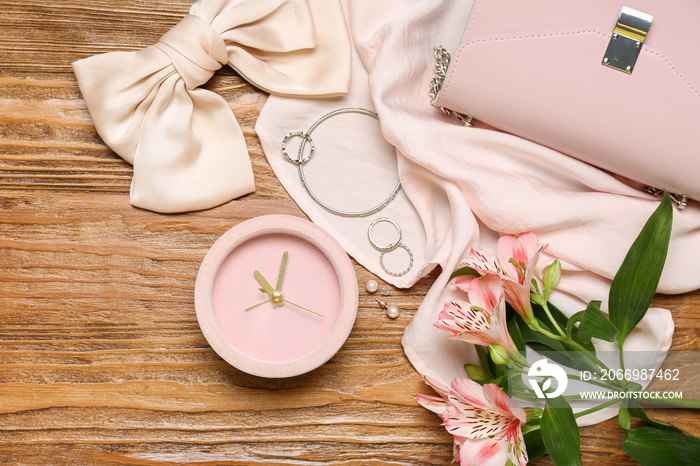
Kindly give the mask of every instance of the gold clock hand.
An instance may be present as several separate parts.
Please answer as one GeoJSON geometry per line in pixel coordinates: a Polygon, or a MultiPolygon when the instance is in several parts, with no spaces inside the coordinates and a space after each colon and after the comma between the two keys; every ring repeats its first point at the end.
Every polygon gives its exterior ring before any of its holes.
{"type": "Polygon", "coordinates": [[[255,270],[254,273],[255,278],[257,279],[262,286],[265,292],[272,296],[272,295],[275,291],[270,284],[263,276],[259,271],[255,270]]]}
{"type": "Polygon", "coordinates": [[[285,299],[281,300],[285,302],[285,303],[290,304],[299,308],[307,311],[320,316],[322,317],[326,317],[324,315],[317,312],[311,310],[307,308],[294,303],[289,301],[285,299]]]}
{"type": "Polygon", "coordinates": [[[276,286],[275,291],[280,292],[281,292],[281,289],[285,272],[288,258],[288,252],[284,251],[281,264],[276,286]]]}
{"type": "Polygon", "coordinates": [[[281,306],[283,303],[282,296],[281,292],[275,291],[269,283],[260,272],[256,270],[254,274],[255,277],[263,287],[263,291],[269,294],[272,302],[275,307],[281,306]]]}
{"type": "Polygon", "coordinates": [[[271,301],[271,298],[266,300],[249,307],[243,310],[247,311],[259,306],[266,303],[271,301]]]}
{"type": "Polygon", "coordinates": [[[276,306],[281,306],[284,302],[319,316],[324,317],[324,315],[284,299],[283,298],[280,290],[283,280],[288,258],[288,252],[284,251],[276,288],[275,290],[259,271],[255,270],[254,275],[255,277],[262,286],[261,291],[270,295],[269,299],[245,309],[246,311],[271,301],[276,306]]]}

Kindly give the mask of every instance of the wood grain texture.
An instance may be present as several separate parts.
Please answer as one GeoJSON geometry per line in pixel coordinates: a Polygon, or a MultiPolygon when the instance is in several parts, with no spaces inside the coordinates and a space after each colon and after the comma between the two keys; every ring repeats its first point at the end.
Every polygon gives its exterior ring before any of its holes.
{"type": "MultiPolygon", "coordinates": [[[[303,216],[272,173],[253,128],[266,97],[229,69],[221,69],[205,87],[225,97],[241,125],[254,164],[257,192],[208,211],[178,215],[162,215],[130,207],[128,197],[132,168],[107,148],[96,133],[71,71],[70,62],[101,52],[136,49],[153,43],[188,11],[190,0],[0,1],[0,322],[0,464],[175,464],[400,465],[449,464],[452,456],[451,439],[436,416],[414,403],[413,392],[430,393],[402,353],[401,334],[437,275],[437,270],[409,290],[392,289],[391,301],[404,310],[399,320],[388,320],[361,286],[358,317],[347,343],[330,362],[309,374],[290,379],[268,380],[247,375],[226,364],[211,350],[199,329],[193,306],[194,284],[200,261],[217,238],[235,224],[260,214],[281,213],[303,216]]],[[[582,430],[584,464],[633,464],[618,447],[623,435],[614,420],[582,430]]],[[[656,303],[673,310],[676,319],[675,350],[700,350],[700,293],[677,297],[659,297],[656,303]]],[[[699,416],[686,410],[656,410],[653,415],[700,436],[699,416]]],[[[355,263],[360,284],[374,276],[355,263]]],[[[534,464],[552,464],[546,458],[534,464]]]]}

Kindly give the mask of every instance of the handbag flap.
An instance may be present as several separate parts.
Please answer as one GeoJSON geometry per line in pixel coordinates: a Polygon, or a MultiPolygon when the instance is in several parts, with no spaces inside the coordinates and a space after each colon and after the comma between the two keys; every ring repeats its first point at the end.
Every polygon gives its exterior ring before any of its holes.
{"type": "Polygon", "coordinates": [[[659,54],[691,83],[698,84],[700,76],[700,62],[697,58],[696,43],[691,36],[697,30],[700,17],[700,2],[693,0],[533,0],[476,0],[468,23],[458,49],[471,42],[516,38],[534,37],[551,34],[558,35],[584,33],[596,33],[610,39],[622,7],[630,7],[653,16],[653,22],[642,49],[642,53],[659,54]]]}
{"type": "Polygon", "coordinates": [[[642,183],[700,198],[700,157],[696,156],[700,143],[700,60],[689,37],[700,14],[700,3],[693,0],[667,0],[663,2],[648,0],[598,0],[576,1],[548,0],[477,0],[459,45],[453,56],[436,105],[469,115],[495,128],[528,139],[642,183]],[[653,21],[632,74],[627,74],[601,64],[623,5],[653,15],[653,21]]]}

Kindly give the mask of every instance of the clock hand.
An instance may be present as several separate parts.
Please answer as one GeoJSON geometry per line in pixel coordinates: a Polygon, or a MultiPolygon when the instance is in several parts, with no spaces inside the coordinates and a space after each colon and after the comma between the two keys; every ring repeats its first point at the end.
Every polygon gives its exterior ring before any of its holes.
{"type": "Polygon", "coordinates": [[[266,303],[271,301],[271,298],[266,300],[249,307],[243,310],[247,311],[259,306],[266,303]]]}
{"type": "Polygon", "coordinates": [[[322,317],[326,317],[324,315],[317,312],[311,310],[307,308],[294,303],[289,301],[285,299],[281,300],[288,304],[290,304],[299,308],[307,311],[322,317]]]}
{"type": "Polygon", "coordinates": [[[256,270],[254,273],[255,277],[263,287],[263,291],[269,294],[272,302],[275,307],[281,306],[283,303],[282,295],[280,291],[275,291],[269,283],[260,272],[256,270]]]}
{"type": "Polygon", "coordinates": [[[285,272],[288,258],[288,252],[284,251],[281,264],[276,286],[275,291],[280,292],[281,292],[281,289],[285,272]]]}
{"type": "Polygon", "coordinates": [[[325,318],[324,315],[284,299],[280,290],[286,268],[288,256],[288,252],[286,250],[283,255],[282,261],[277,283],[277,289],[273,289],[270,284],[259,271],[255,270],[254,275],[255,277],[262,286],[261,291],[270,295],[269,299],[248,308],[245,310],[248,310],[271,301],[274,306],[281,306],[284,302],[294,306],[325,318]]]}
{"type": "MultiPolygon", "coordinates": [[[[291,302],[287,300],[283,299],[282,301],[286,303],[297,307],[322,317],[326,317],[324,315],[316,312],[304,307],[291,302]]],[[[251,306],[243,310],[247,311],[266,303],[272,301],[272,299],[271,298],[251,306]]]]}
{"type": "Polygon", "coordinates": [[[272,296],[272,295],[275,291],[269,283],[259,271],[255,270],[254,273],[255,278],[257,279],[262,286],[265,292],[272,296]]]}

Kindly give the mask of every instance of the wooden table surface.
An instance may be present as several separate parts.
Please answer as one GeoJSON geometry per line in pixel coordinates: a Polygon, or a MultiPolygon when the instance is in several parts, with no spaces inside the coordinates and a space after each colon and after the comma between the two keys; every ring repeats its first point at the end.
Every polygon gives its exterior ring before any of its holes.
{"type": "MultiPolygon", "coordinates": [[[[257,192],[208,211],[178,215],[162,215],[130,207],[128,195],[132,169],[103,143],[93,127],[69,63],[97,53],[140,48],[154,43],[187,12],[191,1],[135,0],[0,0],[0,464],[280,464],[297,465],[450,464],[452,443],[436,416],[414,403],[413,392],[430,393],[403,354],[400,335],[437,275],[437,270],[409,290],[392,290],[391,302],[404,309],[400,319],[389,321],[361,285],[374,276],[354,263],[361,289],[357,321],[346,344],[330,362],[311,373],[291,379],[267,380],[244,374],[221,360],[210,348],[197,325],[193,302],[195,276],[206,252],[220,235],[244,219],[275,212],[304,216],[277,181],[264,156],[253,128],[266,97],[226,67],[205,86],[228,100],[241,125],[253,160],[257,192]]],[[[618,448],[623,435],[615,420],[582,430],[584,464],[634,464],[618,448]]],[[[656,303],[673,310],[677,322],[673,350],[700,350],[700,293],[658,299],[656,303]]],[[[654,416],[672,421],[691,434],[700,435],[698,415],[686,410],[656,410],[654,416]]],[[[534,464],[552,464],[546,458],[534,464]]]]}

